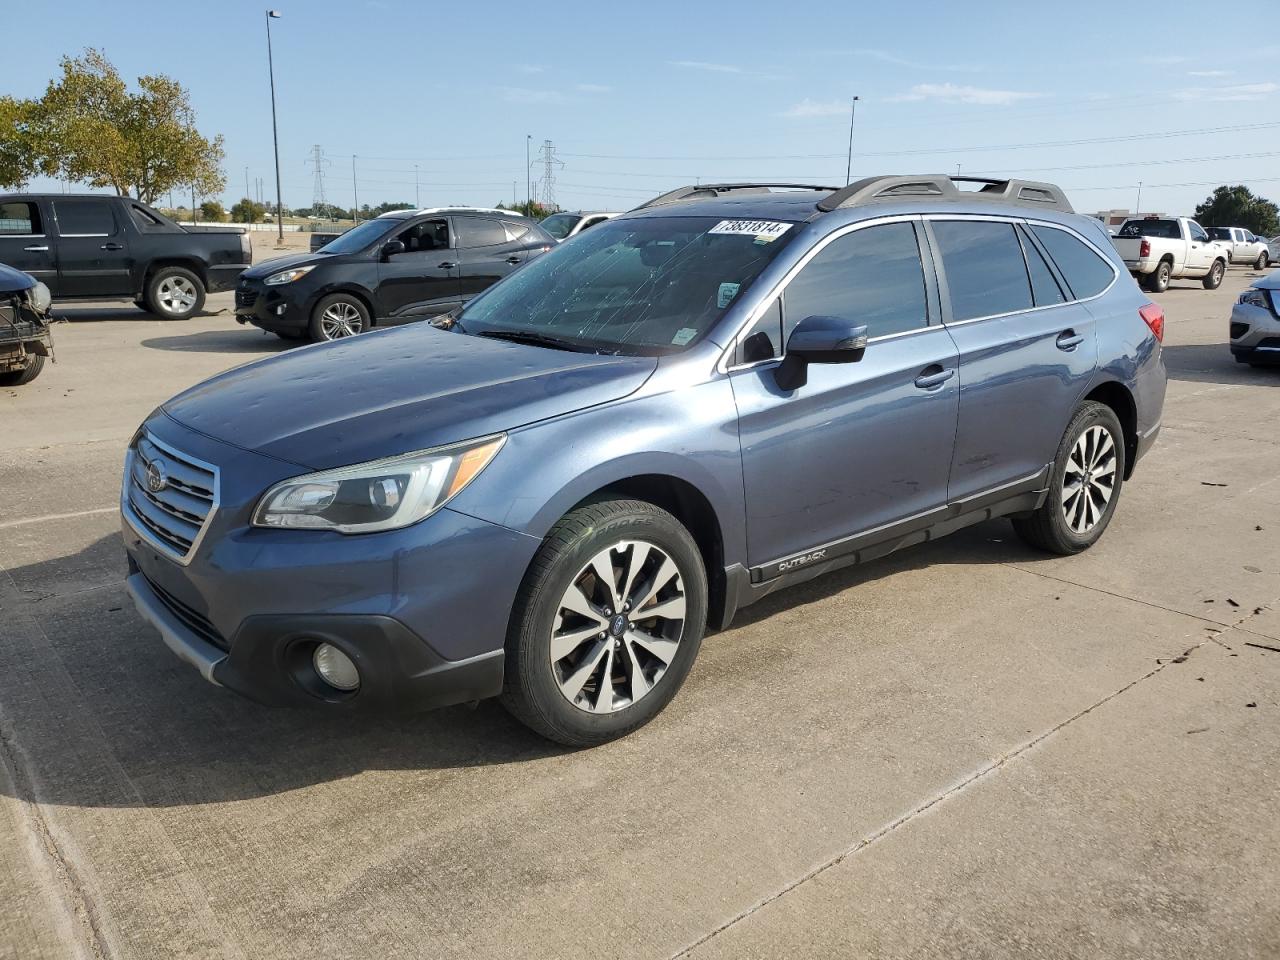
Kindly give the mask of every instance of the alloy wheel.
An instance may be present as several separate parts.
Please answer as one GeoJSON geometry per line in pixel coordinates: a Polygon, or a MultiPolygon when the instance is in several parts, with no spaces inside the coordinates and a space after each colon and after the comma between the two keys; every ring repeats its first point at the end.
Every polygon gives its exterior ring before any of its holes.
{"type": "Polygon", "coordinates": [[[1094,424],[1082,432],[1073,447],[1064,472],[1061,493],[1061,502],[1064,519],[1071,530],[1078,535],[1085,535],[1100,522],[1114,493],[1118,463],[1115,442],[1110,432],[1104,426],[1094,424]]]}
{"type": "Polygon", "coordinates": [[[197,294],[194,284],[184,276],[170,276],[163,279],[157,288],[157,301],[161,309],[166,313],[176,315],[185,314],[193,308],[197,300],[197,294]]]}
{"type": "Polygon", "coordinates": [[[326,340],[334,340],[359,334],[363,328],[363,319],[356,305],[343,301],[338,301],[328,306],[321,315],[321,330],[326,340]]]}
{"type": "Polygon", "coordinates": [[[684,632],[686,602],[682,574],[665,550],[643,540],[624,540],[598,552],[574,577],[559,602],[550,638],[550,659],[554,679],[563,696],[573,705],[588,713],[612,713],[630,706],[655,689],[673,661],[684,632]]]}

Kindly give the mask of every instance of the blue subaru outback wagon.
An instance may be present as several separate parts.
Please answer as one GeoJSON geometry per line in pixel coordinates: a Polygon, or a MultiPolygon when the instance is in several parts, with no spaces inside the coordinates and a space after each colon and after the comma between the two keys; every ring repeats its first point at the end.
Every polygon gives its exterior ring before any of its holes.
{"type": "Polygon", "coordinates": [[[264,703],[346,710],[370,707],[425,708],[498,696],[515,716],[545,736],[576,746],[607,741],[645,724],[673,698],[691,669],[706,627],[724,628],[738,609],[781,587],[1002,515],[1036,548],[1067,555],[1092,546],[1112,520],[1123,484],[1158,433],[1166,380],[1161,351],[1164,315],[1132,282],[1099,223],[1075,214],[1058,187],[1024,181],[895,176],[863,179],[844,188],[722,183],[677,189],[566,242],[439,321],[301,349],[224,373],[171,399],[148,418],[129,445],[121,501],[131,596],[171,649],[209,680],[264,703]]]}

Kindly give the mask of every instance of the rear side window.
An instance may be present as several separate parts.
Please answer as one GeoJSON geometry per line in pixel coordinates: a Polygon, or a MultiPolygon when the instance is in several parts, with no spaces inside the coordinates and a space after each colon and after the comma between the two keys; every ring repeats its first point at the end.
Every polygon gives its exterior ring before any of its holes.
{"type": "Polygon", "coordinates": [[[461,216],[453,218],[458,246],[464,248],[500,245],[508,242],[506,232],[499,221],[483,218],[461,216]]]}
{"type": "Polygon", "coordinates": [[[508,240],[515,241],[523,237],[528,233],[530,228],[528,224],[519,223],[508,221],[502,221],[502,224],[505,229],[508,240]]]}
{"type": "Polygon", "coordinates": [[[1044,306],[1064,303],[1066,299],[1058,282],[1039,251],[1031,241],[1020,234],[1029,273],[1035,305],[1044,306]]]}
{"type": "Polygon", "coordinates": [[[804,318],[815,315],[835,316],[866,325],[871,338],[926,327],[928,320],[922,263],[914,229],[910,223],[894,223],[857,230],[834,240],[815,256],[785,288],[783,304],[787,334],[804,318]]]}
{"type": "Polygon", "coordinates": [[[38,206],[34,203],[14,201],[0,204],[0,235],[38,235],[43,233],[38,206]]]}
{"type": "Polygon", "coordinates": [[[1027,269],[1013,224],[987,221],[933,221],[932,228],[939,246],[951,302],[953,321],[960,321],[1030,309],[1033,304],[1027,269]]]}
{"type": "Polygon", "coordinates": [[[1110,285],[1116,273],[1107,261],[1070,233],[1049,227],[1035,226],[1032,230],[1048,252],[1077,299],[1085,299],[1098,295],[1110,285]]]}
{"type": "Polygon", "coordinates": [[[109,203],[104,200],[53,200],[54,215],[57,221],[60,234],[64,236],[72,235],[109,236],[114,234],[116,229],[113,215],[109,203]]]}
{"type": "Polygon", "coordinates": [[[144,231],[161,229],[162,225],[158,219],[139,206],[135,205],[130,205],[130,212],[135,224],[139,229],[144,231]]]}

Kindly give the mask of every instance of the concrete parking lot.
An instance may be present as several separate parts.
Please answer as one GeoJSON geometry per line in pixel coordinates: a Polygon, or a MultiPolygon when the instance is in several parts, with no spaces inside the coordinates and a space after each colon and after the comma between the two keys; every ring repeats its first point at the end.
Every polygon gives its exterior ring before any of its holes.
{"type": "Polygon", "coordinates": [[[1170,384],[1161,439],[1124,492],[1114,525],[1091,552],[1053,559],[1026,549],[1000,521],[775,595],[708,640],[683,692],[656,721],[624,741],[571,753],[539,740],[490,703],[408,718],[350,720],[260,708],[206,683],[171,655],[126,599],[116,506],[123,449],[138,422],[172,393],[225,368],[290,347],[232,321],[229,294],[210,297],[208,317],[168,324],[124,306],[72,307],[55,331],[58,362],[27,388],[0,391],[0,958],[620,957],[1277,957],[1280,943],[1280,372],[1234,364],[1224,343],[1231,302],[1254,274],[1234,268],[1218,292],[1180,281],[1164,295],[1170,384]]]}

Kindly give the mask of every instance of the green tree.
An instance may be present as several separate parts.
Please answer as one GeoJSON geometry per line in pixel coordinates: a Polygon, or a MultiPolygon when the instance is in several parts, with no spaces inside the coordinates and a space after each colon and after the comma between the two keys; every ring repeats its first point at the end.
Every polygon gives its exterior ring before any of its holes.
{"type": "Polygon", "coordinates": [[[200,203],[200,216],[206,220],[217,222],[224,220],[226,216],[225,210],[220,202],[215,200],[207,200],[200,203]]]}
{"type": "Polygon", "coordinates": [[[245,197],[231,207],[230,216],[233,221],[239,223],[255,223],[263,221],[266,210],[264,205],[245,197]]]}
{"type": "Polygon", "coordinates": [[[495,206],[499,209],[507,209],[538,221],[546,218],[556,211],[537,201],[524,201],[513,205],[505,205],[500,202],[495,206]]]}
{"type": "Polygon", "coordinates": [[[34,127],[36,117],[36,105],[34,101],[17,99],[0,95],[0,187],[21,188],[37,173],[53,173],[41,159],[34,127]]]}
{"type": "MultiPolygon", "coordinates": [[[[0,120],[12,113],[26,123],[0,125],[0,158],[25,141],[39,172],[98,187],[112,187],[121,195],[131,194],[148,203],[172,188],[188,187],[207,197],[225,188],[223,137],[206,138],[198,132],[188,93],[176,80],[160,75],[138,77],[137,92],[132,92],[111,63],[99,50],[87,49],[80,58],[63,57],[60,77],[51,82],[39,101],[9,101],[0,107],[0,120]]],[[[16,183],[15,172],[0,164],[0,184],[16,183]]]]}
{"type": "Polygon", "coordinates": [[[1206,226],[1243,227],[1262,237],[1274,236],[1280,229],[1280,211],[1275,203],[1252,193],[1249,189],[1242,185],[1217,187],[1209,197],[1195,208],[1195,219],[1206,226]]]}

